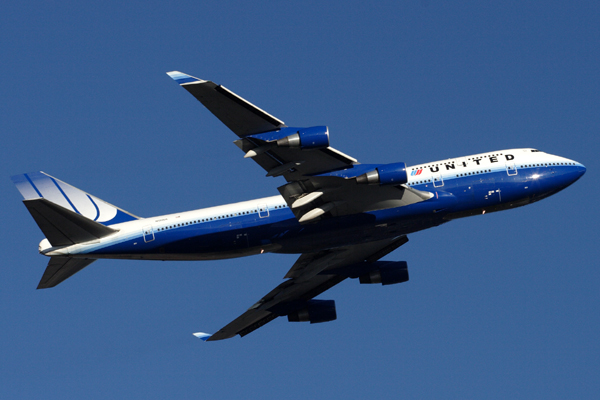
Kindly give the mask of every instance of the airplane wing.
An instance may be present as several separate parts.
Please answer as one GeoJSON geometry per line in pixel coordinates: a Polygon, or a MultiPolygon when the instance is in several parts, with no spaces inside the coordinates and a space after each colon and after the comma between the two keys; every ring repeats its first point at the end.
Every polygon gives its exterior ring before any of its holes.
{"type": "Polygon", "coordinates": [[[167,74],[188,91],[239,137],[234,143],[267,172],[266,176],[283,176],[288,183],[278,189],[300,223],[315,222],[319,219],[403,206],[433,198],[433,193],[419,191],[402,184],[393,185],[359,184],[368,182],[366,176],[374,171],[379,165],[359,164],[357,160],[329,146],[329,133],[327,127],[296,128],[288,127],[280,120],[220,85],[173,70],[167,74]]]}
{"type": "MultiPolygon", "coordinates": [[[[237,335],[244,336],[257,329],[280,316],[287,316],[292,321],[306,309],[314,297],[343,281],[347,278],[355,278],[367,275],[378,266],[377,261],[408,241],[407,236],[401,236],[396,238],[333,249],[315,253],[306,253],[301,256],[286,275],[287,280],[283,282],[252,306],[243,314],[211,336],[201,333],[195,335],[209,341],[227,339],[237,335]]],[[[330,301],[333,308],[333,319],[335,319],[335,305],[330,301]]]]}
{"type": "Polygon", "coordinates": [[[224,87],[209,81],[202,80],[176,71],[166,73],[174,80],[187,90],[239,137],[243,137],[249,135],[275,130],[286,126],[283,122],[238,96],[224,87]]]}
{"type": "MultiPolygon", "coordinates": [[[[379,165],[360,164],[357,160],[329,146],[329,132],[326,126],[303,128],[289,127],[282,121],[222,86],[176,71],[166,73],[190,93],[240,138],[234,142],[245,154],[245,158],[251,158],[266,171],[266,177],[284,176],[287,183],[278,189],[300,223],[312,223],[322,219],[403,206],[431,199],[433,193],[416,190],[407,186],[406,164],[402,163],[379,165]]],[[[397,238],[302,254],[285,276],[286,280],[270,292],[240,316],[212,336],[204,333],[194,334],[204,340],[220,340],[238,335],[243,336],[280,316],[287,316],[290,321],[308,320],[312,323],[335,319],[335,306],[334,302],[312,299],[347,278],[360,278],[361,283],[380,282],[384,284],[398,283],[408,279],[406,265],[401,263],[376,261],[407,241],[405,235],[397,238]]]]}

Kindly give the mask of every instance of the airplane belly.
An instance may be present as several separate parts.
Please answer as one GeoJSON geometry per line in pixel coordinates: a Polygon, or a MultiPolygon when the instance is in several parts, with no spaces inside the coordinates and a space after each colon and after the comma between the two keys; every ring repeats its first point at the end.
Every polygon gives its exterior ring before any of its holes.
{"type": "Polygon", "coordinates": [[[438,199],[433,199],[428,202],[417,203],[413,205],[328,219],[312,224],[302,225],[298,231],[289,232],[273,238],[273,242],[282,246],[277,253],[301,253],[314,252],[331,248],[376,241],[388,238],[392,238],[430,228],[448,222],[443,218],[455,203],[454,196],[447,194],[440,194],[438,199]]]}

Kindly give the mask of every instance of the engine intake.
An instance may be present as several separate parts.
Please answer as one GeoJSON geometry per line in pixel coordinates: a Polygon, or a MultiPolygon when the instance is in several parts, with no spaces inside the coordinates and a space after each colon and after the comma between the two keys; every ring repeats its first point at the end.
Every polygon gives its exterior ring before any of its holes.
{"type": "Polygon", "coordinates": [[[408,180],[406,169],[406,164],[403,162],[398,162],[396,163],[386,164],[378,166],[375,170],[366,173],[357,177],[356,179],[357,183],[362,184],[396,185],[405,184],[408,180]]]}
{"type": "Polygon", "coordinates": [[[314,126],[316,127],[302,128],[295,133],[281,139],[277,140],[277,145],[283,147],[298,147],[302,149],[314,149],[325,148],[329,146],[329,132],[327,126],[314,126]]]}
{"type": "Polygon", "coordinates": [[[387,285],[405,282],[409,280],[407,265],[406,261],[391,261],[387,262],[381,262],[379,266],[375,269],[366,274],[359,277],[360,284],[369,284],[380,283],[383,285],[387,285]]]}
{"type": "Polygon", "coordinates": [[[337,318],[334,300],[313,300],[306,301],[306,306],[298,310],[288,314],[288,321],[293,322],[304,322],[309,321],[311,324],[331,321],[337,318]]]}

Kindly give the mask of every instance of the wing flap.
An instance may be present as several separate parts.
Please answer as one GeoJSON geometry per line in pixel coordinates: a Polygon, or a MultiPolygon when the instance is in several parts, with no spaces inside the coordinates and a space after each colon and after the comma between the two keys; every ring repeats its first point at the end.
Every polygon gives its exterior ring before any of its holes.
{"type": "Polygon", "coordinates": [[[328,205],[329,215],[336,217],[405,206],[423,201],[432,197],[431,193],[417,191],[413,189],[399,186],[359,185],[354,179],[347,179],[340,177],[307,177],[307,178],[281,186],[278,190],[292,210],[297,219],[301,220],[303,216],[320,207],[328,205]],[[296,201],[320,192],[324,193],[307,202],[301,202],[301,206],[292,207],[296,201]]]}
{"type": "MultiPolygon", "coordinates": [[[[302,150],[294,148],[274,147],[251,158],[259,165],[268,172],[274,168],[292,163],[299,163],[299,165],[294,165],[285,170],[281,173],[287,181],[294,181],[304,177],[331,171],[350,167],[356,160],[330,147],[322,149],[308,150],[302,150]]],[[[248,138],[238,145],[246,154],[249,150],[262,148],[266,142],[248,138]]]]}

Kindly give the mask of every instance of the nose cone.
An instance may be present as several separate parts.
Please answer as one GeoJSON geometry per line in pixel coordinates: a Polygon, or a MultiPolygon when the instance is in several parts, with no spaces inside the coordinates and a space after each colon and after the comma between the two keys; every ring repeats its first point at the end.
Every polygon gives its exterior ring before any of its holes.
{"type": "Polygon", "coordinates": [[[540,168],[537,173],[532,176],[539,190],[537,193],[538,199],[544,198],[560,191],[575,183],[586,171],[586,167],[579,163],[571,160],[564,160],[568,162],[556,163],[540,168]]]}
{"type": "Polygon", "coordinates": [[[569,185],[573,183],[579,179],[580,177],[584,175],[586,171],[586,167],[583,164],[573,161],[572,162],[573,165],[567,166],[566,170],[561,173],[565,175],[565,179],[569,181],[569,185]]]}
{"type": "Polygon", "coordinates": [[[578,179],[585,174],[586,170],[586,167],[583,165],[579,163],[577,163],[577,172],[578,174],[577,179],[578,179]]]}
{"type": "Polygon", "coordinates": [[[586,168],[581,163],[573,162],[574,165],[563,166],[554,168],[552,173],[551,178],[556,189],[561,190],[569,186],[578,180],[586,172],[586,168]]]}
{"type": "Polygon", "coordinates": [[[565,187],[569,186],[583,176],[586,170],[584,166],[574,160],[573,164],[576,164],[560,168],[561,167],[557,168],[557,174],[565,187]]]}

